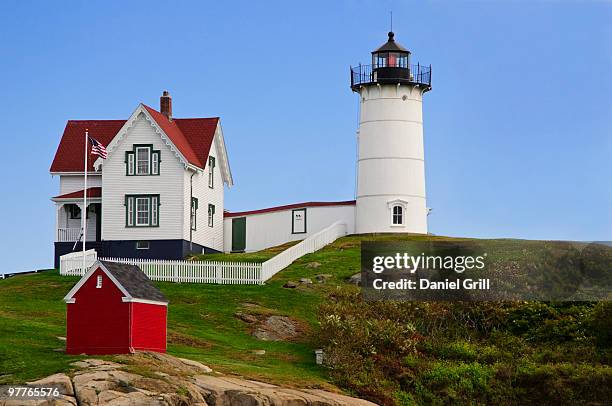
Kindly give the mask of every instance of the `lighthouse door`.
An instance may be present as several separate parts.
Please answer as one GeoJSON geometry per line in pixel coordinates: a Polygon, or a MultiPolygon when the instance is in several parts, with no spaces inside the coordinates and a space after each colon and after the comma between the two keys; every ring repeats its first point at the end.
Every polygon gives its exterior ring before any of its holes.
{"type": "Polygon", "coordinates": [[[232,219],[232,252],[244,252],[246,247],[246,217],[232,219]]]}

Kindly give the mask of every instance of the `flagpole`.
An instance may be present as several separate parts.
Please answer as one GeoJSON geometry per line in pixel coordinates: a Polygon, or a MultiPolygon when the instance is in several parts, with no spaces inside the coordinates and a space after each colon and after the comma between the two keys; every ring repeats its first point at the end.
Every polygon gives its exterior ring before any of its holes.
{"type": "Polygon", "coordinates": [[[85,256],[86,248],[86,232],[87,210],[87,182],[88,160],[88,128],[85,131],[84,163],[84,188],[83,205],[83,209],[81,210],[82,222],[83,239],[82,243],[83,255],[83,275],[86,271],[86,260],[85,256]]]}

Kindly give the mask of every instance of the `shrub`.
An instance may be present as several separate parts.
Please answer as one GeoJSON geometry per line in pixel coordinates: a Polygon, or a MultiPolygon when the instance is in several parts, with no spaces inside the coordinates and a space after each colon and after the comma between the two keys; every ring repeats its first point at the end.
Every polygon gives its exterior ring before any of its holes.
{"type": "Polygon", "coordinates": [[[612,381],[612,369],[606,365],[608,351],[596,351],[594,337],[601,349],[609,349],[612,332],[612,307],[611,303],[569,302],[394,302],[388,301],[364,302],[357,290],[339,289],[320,308],[320,346],[325,350],[325,361],[332,377],[338,384],[368,399],[383,405],[440,404],[605,404],[612,381]]]}
{"type": "Polygon", "coordinates": [[[600,302],[593,309],[589,322],[589,328],[590,332],[595,338],[598,347],[604,349],[612,349],[612,302],[600,302]]]}

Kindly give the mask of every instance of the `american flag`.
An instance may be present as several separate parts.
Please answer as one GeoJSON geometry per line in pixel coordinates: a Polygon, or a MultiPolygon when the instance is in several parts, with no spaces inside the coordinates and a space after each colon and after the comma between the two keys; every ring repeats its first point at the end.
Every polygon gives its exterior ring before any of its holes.
{"type": "Polygon", "coordinates": [[[93,138],[92,137],[88,137],[90,142],[92,146],[91,152],[92,154],[100,156],[103,160],[107,158],[107,152],[105,147],[99,142],[93,138]]]}

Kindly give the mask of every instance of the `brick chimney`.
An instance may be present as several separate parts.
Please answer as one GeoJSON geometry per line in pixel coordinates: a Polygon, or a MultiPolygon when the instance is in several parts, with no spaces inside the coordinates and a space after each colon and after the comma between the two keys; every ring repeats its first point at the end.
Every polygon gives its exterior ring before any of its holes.
{"type": "Polygon", "coordinates": [[[167,90],[164,90],[162,95],[160,98],[160,112],[170,120],[172,120],[172,99],[167,90]]]}

